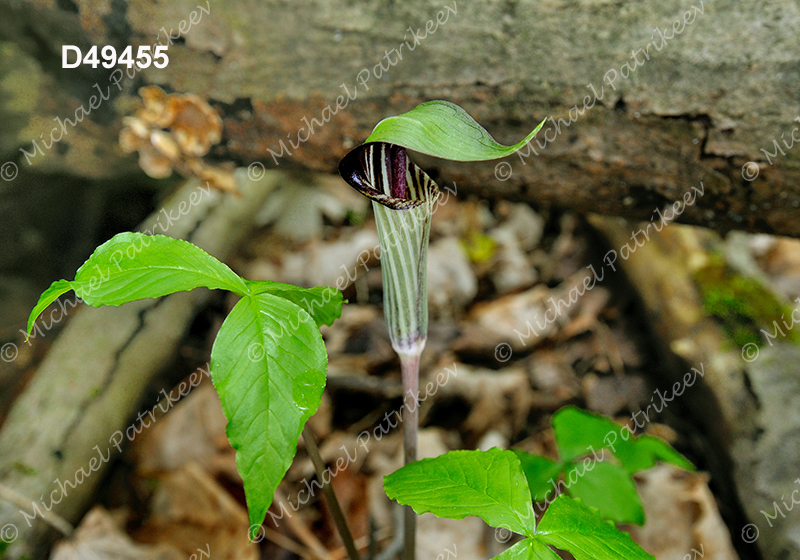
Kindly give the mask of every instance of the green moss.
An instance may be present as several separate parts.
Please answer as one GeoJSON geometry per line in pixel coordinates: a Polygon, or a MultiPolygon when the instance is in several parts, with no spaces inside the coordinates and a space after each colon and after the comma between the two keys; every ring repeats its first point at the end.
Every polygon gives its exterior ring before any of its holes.
{"type": "Polygon", "coordinates": [[[476,264],[481,264],[489,261],[494,255],[497,249],[497,244],[492,238],[487,235],[477,231],[470,231],[465,239],[461,239],[461,245],[470,260],[476,264]]]}
{"type": "Polygon", "coordinates": [[[11,465],[14,470],[26,476],[35,476],[37,473],[36,469],[30,466],[20,462],[16,462],[11,465]]]}
{"type": "Polygon", "coordinates": [[[776,332],[773,323],[777,321],[785,335],[785,339],[796,344],[800,344],[800,329],[787,329],[782,324],[783,319],[787,319],[787,324],[791,324],[792,307],[780,299],[756,280],[733,271],[727,266],[722,256],[718,255],[712,258],[711,262],[696,273],[694,279],[700,290],[706,313],[720,321],[728,337],[737,345],[741,347],[752,342],[760,346],[765,342],[761,328],[771,333],[776,332]]]}

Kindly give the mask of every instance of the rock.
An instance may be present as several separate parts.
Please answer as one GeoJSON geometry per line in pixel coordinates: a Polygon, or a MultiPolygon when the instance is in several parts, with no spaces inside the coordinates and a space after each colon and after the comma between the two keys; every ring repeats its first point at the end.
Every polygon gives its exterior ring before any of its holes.
{"type": "Polygon", "coordinates": [[[498,245],[493,260],[493,266],[490,273],[490,277],[498,293],[503,294],[523,288],[527,288],[536,282],[538,276],[521,247],[521,243],[515,232],[508,229],[498,228],[489,233],[491,237],[498,245]]]}
{"type": "Polygon", "coordinates": [[[467,258],[457,239],[453,237],[448,237],[431,244],[429,249],[427,278],[428,296],[431,315],[438,315],[451,316],[460,314],[465,307],[474,299],[478,292],[478,286],[477,279],[467,258]]]}

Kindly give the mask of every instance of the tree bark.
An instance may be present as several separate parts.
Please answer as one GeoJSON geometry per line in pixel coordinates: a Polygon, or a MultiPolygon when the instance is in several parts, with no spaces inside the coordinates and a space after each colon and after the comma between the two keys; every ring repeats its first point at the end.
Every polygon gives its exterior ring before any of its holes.
{"type": "MultiPolygon", "coordinates": [[[[677,219],[724,232],[734,228],[800,237],[800,156],[797,100],[800,96],[799,63],[791,54],[800,51],[800,37],[780,22],[795,20],[792,3],[729,0],[670,3],[648,0],[622,11],[606,2],[565,2],[558,4],[529,0],[507,3],[384,1],[355,5],[344,0],[316,3],[187,1],[118,3],[77,0],[78,14],[58,9],[45,0],[28,3],[2,0],[12,21],[29,23],[0,29],[15,45],[30,45],[22,30],[35,35],[53,51],[32,62],[43,69],[38,104],[16,130],[14,147],[49,134],[51,117],[72,116],[76,102],[86,105],[95,82],[106,88],[106,74],[47,70],[56,64],[60,43],[169,45],[169,65],[163,69],[151,67],[122,82],[119,107],[131,106],[126,96],[145,82],[212,99],[224,115],[225,137],[214,156],[244,164],[257,160],[272,166],[301,167],[334,172],[340,157],[365,138],[379,119],[408,110],[420,102],[440,97],[461,104],[503,143],[514,143],[546,117],[548,121],[525,158],[512,156],[505,165],[448,163],[420,157],[420,161],[442,184],[455,182],[463,195],[524,200],[534,204],[648,220],[702,182],[706,192],[677,219]],[[57,99],[55,111],[38,108],[51,98],[57,99]],[[778,23],[754,25],[771,17],[778,23]]],[[[47,154],[47,167],[86,170],[75,151],[47,154]]],[[[119,166],[102,165],[103,174],[130,167],[131,159],[104,153],[105,162],[118,158],[119,166]]],[[[113,128],[119,116],[111,114],[104,129],[113,128]]]]}

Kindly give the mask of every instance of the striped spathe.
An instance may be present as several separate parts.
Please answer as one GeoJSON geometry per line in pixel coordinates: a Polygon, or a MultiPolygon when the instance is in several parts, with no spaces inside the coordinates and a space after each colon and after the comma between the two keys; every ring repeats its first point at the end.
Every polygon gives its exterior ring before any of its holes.
{"type": "Polygon", "coordinates": [[[347,183],[372,200],[380,244],[385,317],[394,349],[402,356],[420,355],[427,337],[427,254],[432,214],[440,192],[435,182],[420,168],[409,159],[404,148],[383,142],[374,142],[359,146],[347,154],[340,163],[338,170],[347,183]]]}

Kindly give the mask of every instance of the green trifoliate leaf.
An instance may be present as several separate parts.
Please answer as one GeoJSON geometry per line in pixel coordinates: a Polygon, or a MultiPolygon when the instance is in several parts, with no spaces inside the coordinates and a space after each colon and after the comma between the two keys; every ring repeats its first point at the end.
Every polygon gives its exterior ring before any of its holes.
{"type": "Polygon", "coordinates": [[[341,315],[343,300],[341,292],[334,288],[326,286],[319,286],[312,288],[304,288],[288,284],[270,281],[248,281],[245,282],[251,294],[268,293],[286,299],[301,307],[311,315],[318,326],[326,325],[330,326],[341,315]]]}
{"type": "Polygon", "coordinates": [[[564,465],[544,457],[516,449],[511,450],[516,454],[519,459],[529,487],[533,502],[542,502],[553,499],[556,491],[556,486],[560,473],[564,469],[564,465]]]}
{"type": "Polygon", "coordinates": [[[673,448],[666,441],[648,434],[632,438],[632,445],[623,445],[615,455],[620,462],[630,474],[649,469],[656,465],[659,461],[671,464],[685,470],[690,471],[696,470],[695,466],[687,459],[673,448]]]}
{"type": "Polygon", "coordinates": [[[643,525],[645,520],[644,510],[635,485],[626,470],[620,466],[609,462],[597,462],[587,458],[586,463],[574,465],[566,471],[564,477],[565,483],[569,485],[569,493],[572,497],[580,499],[588,506],[597,509],[603,517],[619,523],[632,523],[638,525],[643,525]]]}
{"type": "Polygon", "coordinates": [[[568,406],[561,409],[553,415],[552,422],[557,446],[563,460],[572,460],[589,454],[599,459],[608,458],[613,454],[630,475],[652,467],[659,461],[667,462],[687,470],[694,470],[694,466],[688,460],[662,440],[650,435],[635,436],[629,428],[621,425],[603,416],[581,410],[573,406],[568,406]]]}
{"type": "Polygon", "coordinates": [[[231,445],[237,451],[236,463],[243,480],[251,524],[262,524],[273,498],[274,491],[291,464],[303,426],[318,408],[325,383],[327,356],[323,340],[314,321],[305,310],[284,298],[266,293],[242,297],[225,320],[214,343],[211,358],[211,375],[228,422],[227,432],[231,445]],[[292,327],[287,331],[287,321],[292,327]]]}
{"type": "Polygon", "coordinates": [[[600,515],[580,502],[562,495],[552,502],[538,525],[535,538],[539,541],[569,552],[578,560],[654,560],[654,558],[635,543],[629,534],[619,531],[611,521],[603,520],[600,515]]]}
{"type": "Polygon", "coordinates": [[[488,451],[452,451],[438,457],[414,462],[385,477],[384,484],[387,495],[401,504],[410,506],[419,514],[428,512],[440,517],[460,519],[470,516],[479,517],[491,526],[504,528],[528,536],[533,536],[535,520],[528,487],[518,459],[513,452],[493,448],[488,451]]]}
{"type": "Polygon", "coordinates": [[[631,433],[618,424],[603,416],[581,410],[573,406],[565,406],[554,414],[551,421],[553,426],[556,443],[562,460],[570,461],[583,456],[595,454],[601,459],[601,449],[607,448],[614,453],[621,448],[629,445],[632,438],[631,433]]]}
{"type": "Polygon", "coordinates": [[[378,123],[365,142],[384,142],[398,145],[424,154],[455,161],[481,161],[501,158],[512,154],[527,144],[543,126],[544,120],[527,136],[517,144],[510,146],[504,146],[496,142],[493,137],[462,108],[450,102],[439,100],[434,100],[419,105],[407,113],[387,118],[378,123]]]}
{"type": "MultiPolygon", "coordinates": [[[[199,287],[225,289],[241,295],[247,294],[247,288],[243,280],[224,264],[195,245],[185,241],[161,235],[147,235],[140,233],[126,232],[119,234],[100,246],[78,270],[74,280],[67,283],[83,301],[92,306],[107,305],[116,306],[135,300],[158,297],[199,287]]],[[[29,335],[37,315],[50,303],[67,290],[63,280],[52,285],[42,296],[30,316],[28,326],[29,335]]]]}
{"type": "Polygon", "coordinates": [[[549,546],[532,538],[528,538],[514,545],[502,553],[494,557],[492,560],[561,560],[559,555],[554,552],[549,546]]]}

